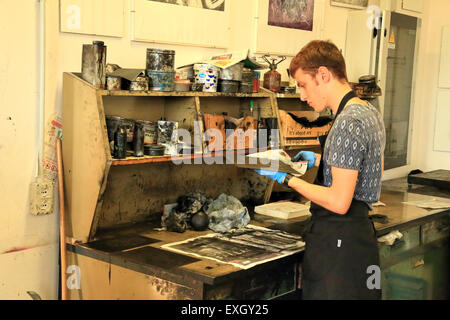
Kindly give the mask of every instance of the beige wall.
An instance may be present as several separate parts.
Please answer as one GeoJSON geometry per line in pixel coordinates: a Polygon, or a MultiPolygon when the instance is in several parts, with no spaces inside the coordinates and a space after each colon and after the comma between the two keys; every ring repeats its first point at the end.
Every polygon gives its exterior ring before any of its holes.
{"type": "Polygon", "coordinates": [[[436,169],[445,169],[450,170],[450,152],[444,152],[434,151],[434,144],[435,128],[439,74],[442,34],[443,27],[450,25],[450,4],[448,0],[433,0],[429,1],[425,1],[425,17],[423,21],[422,41],[419,53],[418,70],[416,89],[417,90],[415,98],[418,105],[417,112],[417,125],[418,137],[416,141],[413,145],[414,149],[413,157],[417,162],[417,168],[420,168],[424,172],[436,169]]]}
{"type": "MultiPolygon", "coordinates": [[[[0,0],[0,32],[2,39],[0,46],[0,226],[0,299],[30,299],[25,291],[35,291],[46,299],[57,299],[58,271],[58,221],[57,210],[49,216],[36,217],[28,214],[29,186],[37,172],[38,136],[39,45],[39,6],[36,0],[20,0],[16,1],[0,0]]],[[[219,53],[225,50],[205,48],[132,42],[130,38],[129,1],[123,0],[125,5],[124,38],[118,38],[59,33],[59,6],[57,0],[46,0],[46,65],[45,120],[61,109],[62,73],[68,71],[80,71],[82,44],[102,39],[108,47],[108,62],[131,68],[144,68],[146,47],[172,49],[176,51],[176,67],[191,61],[197,57],[219,53]]],[[[420,138],[413,144],[424,146],[414,149],[413,157],[424,171],[438,168],[448,159],[448,155],[431,151],[434,131],[434,116],[438,70],[441,25],[447,23],[446,17],[450,16],[447,0],[432,0],[433,6],[428,3],[419,60],[418,85],[421,89],[416,91],[416,99],[419,105],[417,117],[421,119],[416,129],[420,138]]],[[[231,0],[232,18],[230,50],[245,47],[251,47],[251,33],[253,16],[246,13],[251,4],[241,0],[231,0]]],[[[345,48],[346,21],[348,9],[331,7],[328,0],[317,0],[326,1],[322,37],[333,40],[339,47],[345,48]]],[[[289,60],[280,66],[280,72],[288,67],[289,60]]],[[[288,80],[284,71],[282,80],[288,80]]]]}

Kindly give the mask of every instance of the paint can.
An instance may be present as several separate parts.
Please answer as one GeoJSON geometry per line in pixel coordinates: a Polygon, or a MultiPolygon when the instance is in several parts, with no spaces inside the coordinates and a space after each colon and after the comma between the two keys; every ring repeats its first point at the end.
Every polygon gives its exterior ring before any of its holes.
{"type": "Polygon", "coordinates": [[[107,76],[106,79],[106,86],[107,90],[121,90],[121,77],[113,76],[107,76]]]}
{"type": "Polygon", "coordinates": [[[136,120],[123,118],[122,120],[122,124],[125,128],[127,135],[127,146],[128,150],[133,150],[134,129],[134,125],[135,121],[136,120]]]}
{"type": "Polygon", "coordinates": [[[134,156],[137,157],[142,157],[144,154],[144,137],[145,139],[144,125],[143,121],[137,120],[136,119],[134,126],[133,144],[133,148],[134,156]]]}
{"type": "Polygon", "coordinates": [[[123,118],[118,116],[106,116],[106,123],[107,127],[108,139],[109,142],[111,155],[115,154],[114,153],[114,140],[115,134],[119,126],[122,124],[123,118]]]}
{"type": "Polygon", "coordinates": [[[203,88],[204,84],[202,83],[192,83],[190,87],[191,91],[196,92],[202,92],[203,90],[203,88]]]}
{"type": "Polygon", "coordinates": [[[130,86],[129,90],[132,91],[148,91],[149,89],[149,80],[148,78],[144,76],[139,76],[141,77],[136,77],[136,79],[135,80],[130,82],[130,86]]]}
{"type": "Polygon", "coordinates": [[[223,69],[220,70],[219,80],[220,79],[225,80],[240,81],[242,80],[243,70],[244,64],[245,63],[241,62],[230,67],[223,69]]]}
{"type": "Polygon", "coordinates": [[[253,93],[253,82],[247,83],[241,82],[239,87],[239,91],[240,93],[249,94],[253,93]]]}
{"type": "Polygon", "coordinates": [[[218,67],[208,64],[202,63],[204,64],[194,64],[195,82],[203,84],[203,92],[217,92],[217,88],[219,73],[220,69],[218,67]]]}
{"type": "Polygon", "coordinates": [[[175,51],[171,50],[164,50],[149,48],[147,51],[146,65],[146,69],[151,71],[166,72],[173,72],[174,70],[175,51]]]}
{"type": "Polygon", "coordinates": [[[143,125],[144,133],[144,144],[156,144],[157,142],[157,124],[151,121],[141,121],[143,125]]]}
{"type": "Polygon", "coordinates": [[[192,80],[195,78],[193,66],[194,65],[190,65],[190,66],[183,67],[176,69],[176,77],[178,77],[180,79],[187,79],[192,80]]]}
{"type": "Polygon", "coordinates": [[[190,90],[190,88],[191,82],[187,79],[176,79],[175,82],[175,91],[180,92],[185,92],[190,90]]]}
{"type": "Polygon", "coordinates": [[[253,76],[253,91],[254,93],[258,93],[260,89],[260,72],[256,71],[254,71],[253,76]]]}
{"type": "Polygon", "coordinates": [[[94,86],[101,89],[105,89],[106,85],[106,54],[107,48],[102,41],[93,41],[93,44],[84,44],[82,52],[82,78],[86,81],[90,83],[94,86]]]}
{"type": "Polygon", "coordinates": [[[125,159],[126,157],[127,143],[127,132],[125,126],[121,125],[120,124],[114,136],[114,157],[117,159],[125,159]]]}
{"type": "Polygon", "coordinates": [[[149,79],[149,90],[152,91],[162,91],[166,92],[170,91],[174,91],[175,87],[174,81],[175,79],[175,72],[162,72],[156,71],[146,70],[146,73],[149,79]]]}
{"type": "Polygon", "coordinates": [[[244,68],[242,73],[242,77],[241,82],[246,83],[251,83],[253,82],[254,74],[253,70],[246,68],[244,68]]]}
{"type": "Polygon", "coordinates": [[[145,144],[144,145],[144,154],[150,156],[163,156],[165,151],[165,147],[161,145],[145,144]]]}
{"type": "Polygon", "coordinates": [[[237,93],[239,90],[239,86],[240,82],[239,81],[225,80],[219,80],[219,92],[230,93],[237,93]]]}

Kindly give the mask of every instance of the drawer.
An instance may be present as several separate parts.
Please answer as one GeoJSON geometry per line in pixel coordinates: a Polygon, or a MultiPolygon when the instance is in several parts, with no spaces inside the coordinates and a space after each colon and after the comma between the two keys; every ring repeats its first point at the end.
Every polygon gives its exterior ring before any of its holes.
{"type": "Polygon", "coordinates": [[[420,230],[421,230],[420,226],[415,226],[417,227],[412,227],[408,229],[403,230],[399,230],[403,236],[401,239],[397,239],[392,245],[382,244],[379,246],[380,254],[380,258],[385,258],[408,251],[417,247],[421,244],[420,238],[421,234],[420,230]]]}
{"type": "Polygon", "coordinates": [[[448,216],[443,218],[435,220],[426,224],[422,225],[422,243],[427,244],[438,240],[442,240],[450,237],[450,217],[448,216]]]}
{"type": "Polygon", "coordinates": [[[220,285],[210,286],[205,286],[205,295],[204,299],[209,300],[227,299],[250,300],[261,300],[272,299],[295,291],[297,287],[297,272],[298,264],[295,263],[290,264],[254,273],[250,275],[229,281],[220,285]]]}

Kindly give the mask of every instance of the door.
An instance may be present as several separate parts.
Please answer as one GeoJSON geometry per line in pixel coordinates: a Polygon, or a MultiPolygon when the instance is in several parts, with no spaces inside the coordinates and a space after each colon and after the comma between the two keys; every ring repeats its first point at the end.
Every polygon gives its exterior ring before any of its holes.
{"type": "Polygon", "coordinates": [[[381,52],[380,57],[379,73],[382,79],[381,87],[383,92],[381,108],[383,114],[386,131],[385,166],[385,170],[402,167],[408,165],[408,156],[411,132],[411,111],[413,87],[413,78],[416,44],[416,37],[418,22],[418,18],[392,12],[389,18],[384,21],[389,27],[385,29],[384,43],[380,47],[381,52]]]}

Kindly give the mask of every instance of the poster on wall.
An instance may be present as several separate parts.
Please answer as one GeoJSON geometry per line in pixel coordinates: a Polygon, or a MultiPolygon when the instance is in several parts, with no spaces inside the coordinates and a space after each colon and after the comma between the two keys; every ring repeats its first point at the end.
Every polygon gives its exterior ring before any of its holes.
{"type": "Polygon", "coordinates": [[[363,9],[367,8],[368,4],[368,0],[331,0],[331,5],[349,8],[358,9],[363,9]]]}
{"type": "Polygon", "coordinates": [[[268,24],[272,26],[312,31],[313,27],[314,9],[314,0],[269,0],[269,7],[268,24]]]}
{"type": "Polygon", "coordinates": [[[302,0],[259,0],[254,1],[257,23],[255,47],[251,48],[255,53],[260,54],[282,55],[290,57],[295,56],[301,48],[309,42],[309,41],[322,38],[323,22],[326,1],[302,0]]]}
{"type": "Polygon", "coordinates": [[[166,3],[185,6],[200,8],[207,9],[211,10],[224,11],[225,5],[225,1],[227,0],[150,0],[148,1],[153,1],[166,3]]]}
{"type": "Polygon", "coordinates": [[[161,43],[207,47],[214,48],[227,48],[229,43],[229,27],[230,23],[229,4],[229,0],[133,0],[132,16],[133,36],[132,40],[137,41],[161,43]]]}

